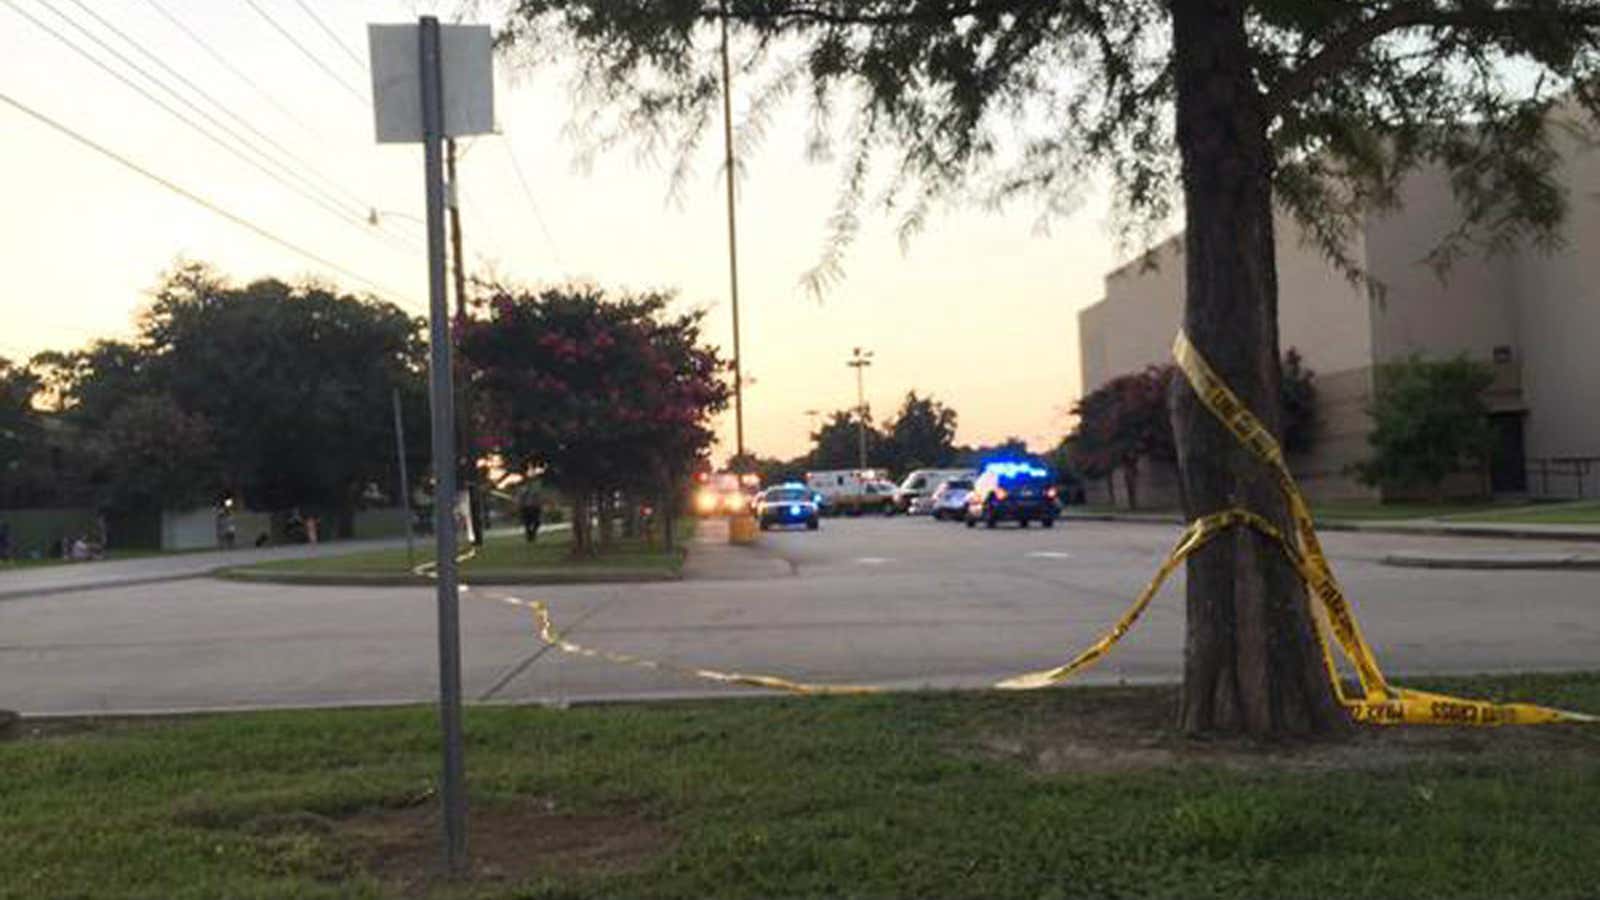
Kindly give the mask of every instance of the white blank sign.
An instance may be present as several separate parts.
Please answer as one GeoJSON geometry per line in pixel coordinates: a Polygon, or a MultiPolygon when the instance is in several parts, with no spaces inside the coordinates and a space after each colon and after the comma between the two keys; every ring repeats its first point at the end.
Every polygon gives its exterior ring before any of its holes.
{"type": "MultiPolygon", "coordinates": [[[[418,24],[384,25],[370,24],[369,35],[377,142],[382,143],[423,141],[418,24]]],[[[494,123],[493,99],[492,40],[489,26],[440,25],[444,137],[452,137],[492,132],[494,123]]]]}

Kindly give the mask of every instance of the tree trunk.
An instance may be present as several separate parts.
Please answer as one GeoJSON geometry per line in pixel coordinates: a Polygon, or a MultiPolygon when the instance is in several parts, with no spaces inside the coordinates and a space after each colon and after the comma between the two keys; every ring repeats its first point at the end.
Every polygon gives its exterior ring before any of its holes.
{"type": "Polygon", "coordinates": [[[1123,467],[1125,490],[1128,501],[1128,507],[1130,511],[1137,511],[1138,507],[1137,479],[1138,475],[1138,461],[1134,459],[1126,463],[1123,467]]]}
{"type": "MultiPolygon", "coordinates": [[[[1178,138],[1187,216],[1185,329],[1195,346],[1246,405],[1275,433],[1279,433],[1277,300],[1267,119],[1254,75],[1244,21],[1245,0],[1178,0],[1173,5],[1178,138]]],[[[1338,734],[1348,729],[1348,717],[1336,702],[1319,654],[1305,591],[1279,547],[1251,530],[1235,527],[1190,558],[1187,565],[1187,630],[1180,724],[1186,733],[1239,733],[1262,737],[1338,734]]],[[[1287,505],[1267,472],[1199,401],[1184,379],[1178,379],[1171,398],[1187,514],[1193,518],[1239,505],[1265,516],[1289,533],[1287,505]]]]}
{"type": "Polygon", "coordinates": [[[596,502],[598,517],[599,542],[601,550],[608,550],[612,548],[615,538],[616,512],[615,493],[608,489],[599,493],[596,502]]]}
{"type": "Polygon", "coordinates": [[[581,558],[593,555],[590,502],[592,495],[586,488],[572,491],[572,547],[571,556],[581,558]]]}

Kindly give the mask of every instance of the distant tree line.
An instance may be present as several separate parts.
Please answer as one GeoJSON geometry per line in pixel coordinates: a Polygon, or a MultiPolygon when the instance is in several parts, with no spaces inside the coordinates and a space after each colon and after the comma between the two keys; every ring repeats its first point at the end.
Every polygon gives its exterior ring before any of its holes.
{"type": "MultiPolygon", "coordinates": [[[[237,286],[206,265],[185,262],[162,278],[132,340],[98,340],[82,350],[41,352],[23,364],[0,358],[0,508],[91,507],[114,521],[233,500],[246,508],[283,513],[297,507],[329,519],[335,533],[347,533],[363,504],[396,502],[399,491],[392,398],[401,398],[410,493],[431,484],[425,321],[388,302],[346,294],[324,285],[267,279],[237,286]]],[[[607,543],[615,518],[645,502],[672,516],[681,492],[711,443],[710,419],[728,403],[721,359],[701,342],[700,314],[668,315],[666,293],[610,297],[596,287],[570,286],[536,291],[480,284],[488,298],[452,324],[472,402],[469,428],[484,476],[535,478],[561,492],[578,511],[575,548],[586,554],[607,543]]]]}
{"type": "Polygon", "coordinates": [[[864,430],[867,468],[886,470],[898,478],[918,468],[947,468],[976,467],[983,459],[998,455],[1026,455],[1029,451],[1025,440],[1012,436],[995,445],[972,446],[956,444],[958,417],[956,410],[933,398],[909,391],[896,411],[883,426],[876,425],[868,411],[864,421],[854,408],[832,411],[810,435],[811,449],[791,459],[764,457],[754,454],[729,459],[730,468],[758,473],[764,484],[803,479],[806,471],[859,468],[862,434],[864,430]]]}
{"type": "Polygon", "coordinates": [[[427,429],[422,322],[393,304],[347,294],[317,283],[293,285],[272,278],[237,286],[203,263],[183,263],[162,278],[131,340],[98,340],[81,350],[40,352],[25,364],[1,364],[7,439],[0,462],[0,503],[7,507],[86,506],[120,517],[219,503],[226,496],[257,510],[283,510],[300,505],[331,516],[344,531],[354,511],[378,493],[393,497],[397,480],[391,397],[398,390],[406,413],[408,454],[425,463],[427,429]]]}

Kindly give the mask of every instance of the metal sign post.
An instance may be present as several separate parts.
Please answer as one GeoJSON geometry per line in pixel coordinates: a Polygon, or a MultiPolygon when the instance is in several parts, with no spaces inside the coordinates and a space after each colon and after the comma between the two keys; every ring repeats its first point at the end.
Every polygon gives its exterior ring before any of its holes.
{"type": "Polygon", "coordinates": [[[455,516],[456,478],[451,346],[446,294],[442,128],[442,103],[439,24],[435,17],[423,17],[419,24],[419,48],[425,177],[430,316],[430,388],[432,412],[431,444],[435,478],[434,519],[436,539],[438,631],[440,678],[440,713],[443,742],[442,799],[446,868],[458,874],[465,866],[465,815],[463,741],[462,737],[457,546],[455,516]]]}
{"type": "Polygon", "coordinates": [[[454,26],[443,30],[435,17],[423,16],[417,26],[370,26],[369,37],[372,53],[377,133],[379,142],[422,142],[424,151],[429,300],[431,442],[435,487],[434,494],[441,727],[443,740],[441,794],[446,869],[460,875],[466,868],[466,806],[463,751],[456,516],[457,502],[452,345],[446,295],[443,140],[447,137],[492,130],[492,82],[488,27],[454,26]],[[445,71],[450,71],[449,109],[446,105],[445,71]]]}

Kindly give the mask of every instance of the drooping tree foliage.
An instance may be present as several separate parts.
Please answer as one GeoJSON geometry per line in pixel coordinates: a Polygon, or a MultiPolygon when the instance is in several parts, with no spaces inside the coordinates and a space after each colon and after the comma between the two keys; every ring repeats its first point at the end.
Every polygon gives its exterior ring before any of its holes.
{"type": "Polygon", "coordinates": [[[731,393],[722,379],[724,363],[701,339],[702,312],[669,315],[670,295],[659,293],[613,296],[595,287],[573,285],[534,292],[503,286],[490,289],[487,317],[467,320],[461,330],[460,347],[470,373],[485,450],[499,456],[510,471],[535,474],[563,491],[574,505],[575,553],[592,554],[598,548],[589,521],[598,519],[607,538],[616,495],[655,496],[668,518],[666,533],[670,537],[680,492],[714,440],[709,418],[726,407],[731,393]]]}
{"type": "MultiPolygon", "coordinates": [[[[745,135],[759,135],[786,97],[802,98],[812,113],[811,150],[840,160],[843,190],[813,285],[838,277],[862,210],[876,200],[912,234],[944,200],[1035,198],[1047,214],[1065,207],[1086,175],[1109,175],[1124,223],[1137,235],[1185,212],[1186,332],[1199,351],[1272,432],[1280,430],[1274,209],[1284,209],[1326,256],[1353,278],[1363,277],[1350,237],[1365,215],[1397,205],[1405,175],[1421,165],[1444,168],[1459,204],[1460,223],[1433,254],[1442,264],[1465,252],[1551,238],[1568,202],[1555,177],[1554,133],[1561,127],[1592,128],[1584,115],[1555,124],[1554,107],[1600,112],[1600,9],[1590,0],[516,0],[503,42],[527,61],[559,59],[577,64],[587,132],[601,146],[629,134],[687,160],[707,135],[719,97],[715,22],[731,22],[747,109],[745,135]]],[[[1345,725],[1317,653],[1309,609],[1292,568],[1271,541],[1240,531],[1190,557],[1181,726],[1190,731],[1328,734],[1345,725]]],[[[1286,504],[1266,471],[1181,385],[1175,391],[1175,436],[1191,516],[1241,504],[1286,526],[1286,504]]]]}

